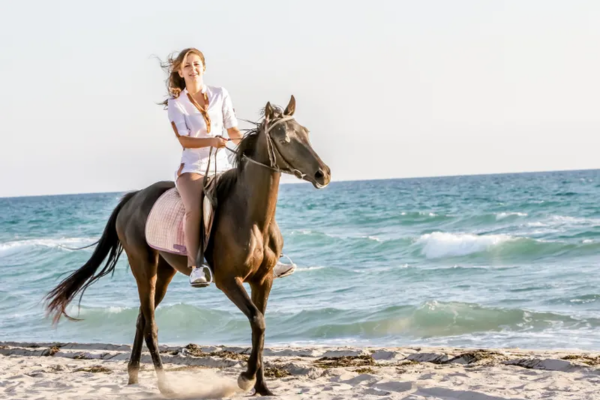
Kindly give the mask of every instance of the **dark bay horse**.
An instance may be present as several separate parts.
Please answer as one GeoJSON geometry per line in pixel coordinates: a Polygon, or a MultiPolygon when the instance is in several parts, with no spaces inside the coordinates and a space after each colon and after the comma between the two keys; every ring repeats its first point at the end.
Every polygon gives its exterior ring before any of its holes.
{"type": "MultiPolygon", "coordinates": [[[[247,133],[238,148],[237,167],[222,174],[217,189],[218,208],[215,213],[212,233],[205,256],[213,268],[215,285],[249,318],[252,332],[252,349],[246,371],[240,374],[237,384],[245,391],[255,388],[257,394],[270,395],[263,373],[262,355],[264,343],[266,305],[273,281],[273,269],[282,251],[283,239],[275,219],[275,213],[281,172],[292,173],[321,189],[330,183],[330,169],[310,146],[308,130],[293,119],[295,101],[293,96],[284,111],[267,103],[262,120],[255,129],[247,133]],[[247,293],[242,282],[250,283],[251,297],[247,293]]],[[[47,295],[47,310],[56,324],[62,315],[68,317],[66,307],[78,294],[82,295],[89,285],[113,271],[119,257],[124,249],[137,284],[141,304],[136,326],[136,333],[128,366],[129,384],[137,383],[143,339],[146,343],[154,364],[161,394],[175,395],[167,382],[158,348],[157,329],[154,312],[166,293],[168,285],[177,271],[189,276],[186,257],[158,251],[148,246],[145,236],[145,224],[152,207],[163,192],[174,187],[174,182],[158,182],[140,191],[126,194],[112,213],[91,258],[80,268],[66,278],[47,295]],[[105,259],[105,265],[98,271],[105,259]]]]}

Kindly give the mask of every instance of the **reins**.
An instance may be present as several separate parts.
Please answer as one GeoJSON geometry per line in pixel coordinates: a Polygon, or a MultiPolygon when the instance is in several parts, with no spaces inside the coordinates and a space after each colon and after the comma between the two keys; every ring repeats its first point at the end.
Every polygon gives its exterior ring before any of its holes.
{"type": "MultiPolygon", "coordinates": [[[[267,149],[269,157],[269,165],[257,161],[243,154],[242,158],[247,161],[276,172],[289,174],[301,179],[306,175],[294,168],[282,168],[277,166],[277,160],[276,151],[288,166],[290,165],[285,159],[274,143],[270,133],[273,128],[280,124],[294,119],[294,116],[286,116],[276,120],[270,125],[265,122],[264,132],[267,138],[267,149]]],[[[211,159],[214,147],[210,147],[208,163],[203,182],[204,189],[206,187],[208,180],[208,175],[210,171],[211,159]]],[[[217,167],[216,150],[215,153],[215,164],[214,171],[216,176],[218,170],[217,167]]],[[[238,152],[226,146],[225,149],[237,155],[238,152]]],[[[240,119],[258,126],[259,124],[248,120],[240,119]]],[[[232,141],[234,139],[228,139],[222,138],[228,141],[232,141]]]]}

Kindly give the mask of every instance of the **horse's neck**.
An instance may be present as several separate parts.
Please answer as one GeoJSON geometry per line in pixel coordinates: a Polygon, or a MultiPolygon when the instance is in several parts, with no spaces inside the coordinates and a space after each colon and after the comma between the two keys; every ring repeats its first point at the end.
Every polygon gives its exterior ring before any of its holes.
{"type": "Polygon", "coordinates": [[[243,189],[242,195],[247,197],[247,214],[250,219],[263,233],[267,232],[269,226],[274,218],[277,202],[280,179],[281,174],[260,166],[253,163],[246,163],[240,177],[243,189]]]}

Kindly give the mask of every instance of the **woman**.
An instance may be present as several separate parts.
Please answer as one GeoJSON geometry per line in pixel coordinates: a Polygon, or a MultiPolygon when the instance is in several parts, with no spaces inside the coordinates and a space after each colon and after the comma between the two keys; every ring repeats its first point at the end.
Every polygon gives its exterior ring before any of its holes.
{"type": "MultiPolygon", "coordinates": [[[[175,59],[169,58],[165,68],[169,75],[166,83],[170,97],[165,103],[168,109],[168,116],[172,127],[183,149],[182,159],[175,177],[176,184],[186,211],[186,218],[184,232],[187,251],[188,265],[192,270],[190,276],[190,285],[200,287],[208,286],[212,281],[212,272],[205,263],[197,269],[195,257],[198,251],[201,224],[200,217],[201,206],[200,201],[203,188],[203,178],[209,162],[210,149],[214,147],[211,162],[210,173],[214,173],[214,165],[218,166],[217,173],[232,168],[224,148],[234,142],[238,143],[242,138],[229,94],[225,88],[204,85],[203,79],[206,65],[203,53],[193,47],[180,52],[175,59]],[[227,130],[230,142],[221,136],[223,129],[227,130]]],[[[293,272],[296,266],[278,263],[274,272],[275,277],[287,276],[293,272]]]]}

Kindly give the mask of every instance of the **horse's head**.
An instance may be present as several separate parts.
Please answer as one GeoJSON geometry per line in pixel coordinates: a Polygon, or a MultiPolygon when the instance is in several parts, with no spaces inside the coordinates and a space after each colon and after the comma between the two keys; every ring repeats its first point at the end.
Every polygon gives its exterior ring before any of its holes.
{"type": "Polygon", "coordinates": [[[310,144],[308,129],[298,123],[293,116],[295,111],[295,98],[292,96],[288,105],[283,112],[269,103],[265,106],[264,119],[260,127],[260,132],[266,136],[267,148],[270,163],[272,168],[293,174],[299,178],[310,182],[317,188],[325,188],[331,181],[331,170],[321,159],[310,144]]]}

